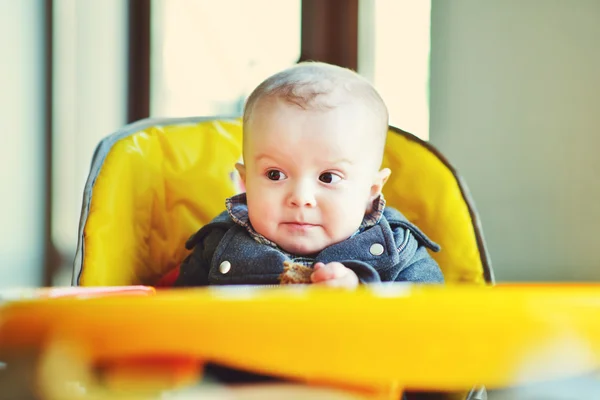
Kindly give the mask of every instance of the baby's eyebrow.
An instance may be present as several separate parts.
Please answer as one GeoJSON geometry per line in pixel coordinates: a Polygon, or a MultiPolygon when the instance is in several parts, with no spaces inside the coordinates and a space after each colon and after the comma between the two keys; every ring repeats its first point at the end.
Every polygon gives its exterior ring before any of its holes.
{"type": "Polygon", "coordinates": [[[329,163],[335,165],[344,164],[348,164],[352,165],[353,164],[352,160],[345,158],[339,158],[341,159],[337,159],[329,163]]]}
{"type": "MultiPolygon", "coordinates": [[[[325,160],[324,164],[333,165],[341,165],[345,164],[348,165],[352,165],[354,164],[352,160],[347,158],[341,158],[337,159],[333,159],[332,161],[326,160],[325,160]]],[[[264,160],[271,162],[277,162],[276,158],[273,157],[273,154],[269,154],[265,153],[264,154],[260,154],[255,157],[255,161],[257,162],[266,161],[264,160]]]]}
{"type": "Polygon", "coordinates": [[[261,161],[265,159],[270,161],[274,161],[274,160],[270,154],[261,154],[257,156],[256,155],[255,159],[257,162],[261,161]]]}

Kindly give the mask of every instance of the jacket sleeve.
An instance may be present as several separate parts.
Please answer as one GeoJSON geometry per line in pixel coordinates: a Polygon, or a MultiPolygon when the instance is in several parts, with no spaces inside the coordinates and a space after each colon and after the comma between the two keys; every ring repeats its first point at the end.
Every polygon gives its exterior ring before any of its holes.
{"type": "Polygon", "coordinates": [[[340,262],[346,267],[353,271],[357,276],[361,284],[374,283],[378,283],[382,281],[377,271],[372,266],[365,262],[357,260],[348,260],[340,262]]]}
{"type": "Polygon", "coordinates": [[[192,253],[187,256],[181,264],[179,275],[174,284],[175,287],[206,286],[210,284],[208,278],[213,255],[216,249],[227,230],[228,226],[219,224],[211,224],[201,229],[187,241],[186,246],[189,249],[193,249],[192,253]]]}
{"type": "Polygon", "coordinates": [[[434,242],[422,231],[415,225],[406,220],[404,221],[396,221],[396,226],[394,230],[395,241],[403,248],[401,255],[401,262],[395,266],[397,273],[393,280],[397,282],[402,281],[407,281],[421,283],[444,283],[444,276],[436,261],[432,258],[427,249],[436,252],[441,250],[440,246],[434,242]]]}
{"type": "Polygon", "coordinates": [[[401,269],[395,280],[396,282],[405,281],[427,283],[443,283],[444,279],[443,275],[437,263],[429,254],[424,246],[419,244],[414,254],[411,258],[401,269]]]}

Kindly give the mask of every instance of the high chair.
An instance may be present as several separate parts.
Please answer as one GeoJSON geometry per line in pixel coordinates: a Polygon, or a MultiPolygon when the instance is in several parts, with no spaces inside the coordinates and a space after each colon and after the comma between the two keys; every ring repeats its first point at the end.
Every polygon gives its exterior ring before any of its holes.
{"type": "MultiPolygon", "coordinates": [[[[242,122],[239,118],[195,117],[189,118],[145,119],[126,126],[101,141],[94,154],[90,173],[85,186],[72,284],[77,286],[154,285],[164,284],[166,277],[176,273],[179,264],[189,253],[183,245],[190,236],[224,209],[226,198],[242,191],[234,165],[240,160],[242,149],[242,122]]],[[[390,126],[382,165],[391,169],[392,173],[383,191],[388,205],[397,208],[443,249],[432,255],[441,267],[448,285],[492,285],[494,279],[478,215],[465,183],[452,166],[433,146],[404,131],[390,126]]],[[[463,394],[454,398],[466,398],[463,394]]]]}

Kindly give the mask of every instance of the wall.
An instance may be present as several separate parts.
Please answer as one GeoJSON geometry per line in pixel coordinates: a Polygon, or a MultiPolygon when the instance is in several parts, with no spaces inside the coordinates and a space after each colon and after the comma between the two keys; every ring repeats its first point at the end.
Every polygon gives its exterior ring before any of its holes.
{"type": "Polygon", "coordinates": [[[481,216],[494,267],[498,280],[600,280],[600,234],[600,136],[598,132],[600,121],[600,3],[596,0],[561,1],[508,0],[489,2],[474,0],[432,0],[430,140],[445,153],[467,180],[481,216]]]}

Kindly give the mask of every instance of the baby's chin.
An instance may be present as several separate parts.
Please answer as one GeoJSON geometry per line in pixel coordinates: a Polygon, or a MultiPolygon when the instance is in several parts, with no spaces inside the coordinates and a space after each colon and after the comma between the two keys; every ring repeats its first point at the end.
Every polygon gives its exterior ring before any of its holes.
{"type": "Polygon", "coordinates": [[[297,243],[287,244],[280,244],[276,244],[283,250],[291,254],[304,257],[311,257],[316,255],[329,245],[324,246],[320,245],[310,245],[297,243]]]}
{"type": "MultiPolygon", "coordinates": [[[[297,256],[314,258],[318,254],[325,249],[333,245],[344,241],[351,237],[351,234],[343,235],[343,238],[333,238],[326,235],[320,237],[312,237],[302,236],[292,237],[294,236],[285,237],[281,240],[277,240],[277,237],[271,237],[268,235],[259,232],[260,234],[276,244],[279,248],[288,253],[297,256]]],[[[351,231],[355,232],[356,230],[351,231]]]]}
{"type": "Polygon", "coordinates": [[[309,257],[313,258],[325,249],[331,246],[340,242],[346,240],[344,239],[335,241],[333,240],[326,240],[315,242],[304,242],[301,240],[294,240],[284,243],[277,243],[277,241],[273,241],[278,245],[278,247],[290,254],[303,257],[309,257]]]}

